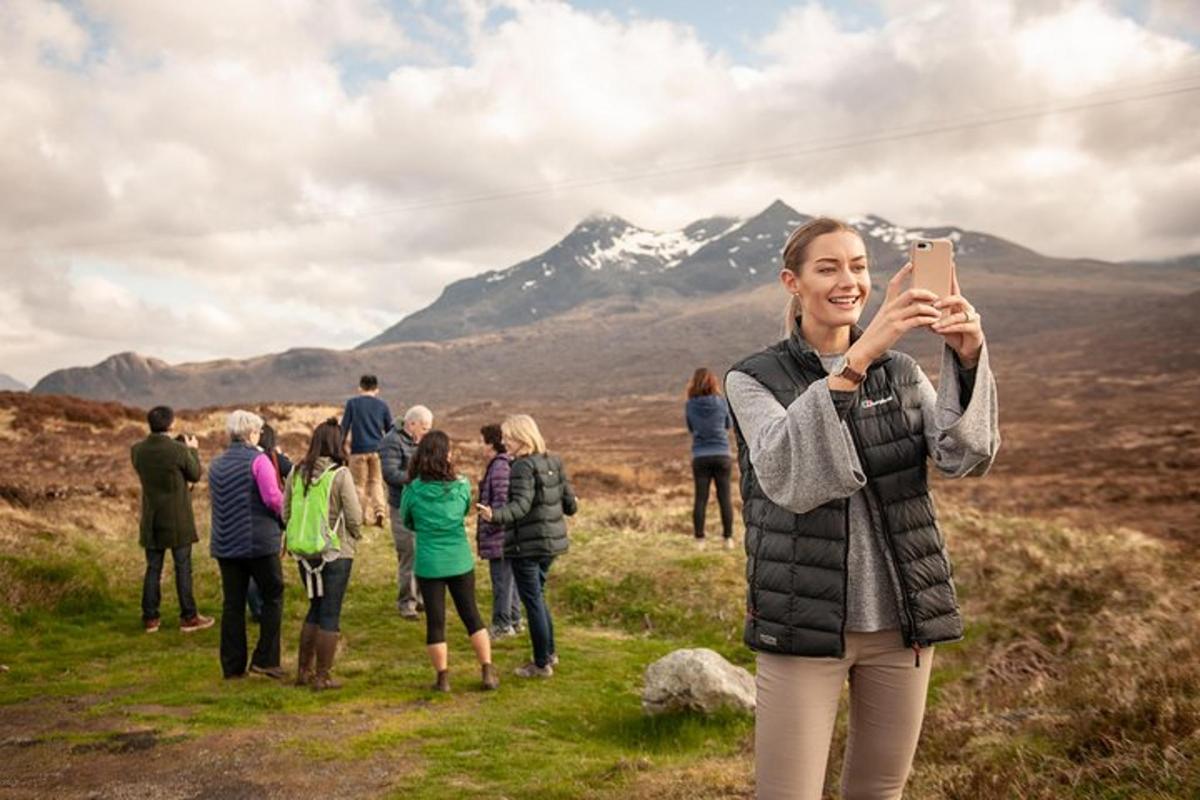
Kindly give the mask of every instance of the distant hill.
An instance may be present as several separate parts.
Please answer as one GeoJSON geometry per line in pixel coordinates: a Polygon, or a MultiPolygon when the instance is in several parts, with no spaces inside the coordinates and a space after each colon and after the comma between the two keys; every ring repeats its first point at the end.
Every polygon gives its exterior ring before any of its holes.
{"type": "Polygon", "coordinates": [[[0,373],[0,391],[26,391],[29,389],[25,384],[5,373],[0,373]]]}
{"type": "MultiPolygon", "coordinates": [[[[785,296],[778,284],[778,252],[789,231],[809,218],[778,201],[747,221],[713,216],[672,233],[654,233],[612,216],[590,216],[547,252],[510,267],[453,283],[430,305],[349,352],[308,347],[246,359],[172,365],[133,353],[118,354],[96,365],[55,371],[38,382],[33,392],[68,394],[145,406],[161,402],[183,407],[259,402],[336,402],[352,391],[361,372],[378,373],[386,396],[398,406],[414,402],[458,406],[478,400],[573,400],[675,391],[694,367],[703,364],[719,370],[779,337],[785,296]]],[[[905,260],[909,240],[926,235],[953,238],[964,290],[982,312],[989,340],[997,349],[1020,342],[1021,359],[1034,358],[1038,347],[1062,367],[1060,352],[1070,352],[1076,361],[1103,359],[1103,352],[1063,346],[1091,330],[1097,344],[1124,326],[1146,325],[1161,309],[1171,308],[1172,335],[1158,347],[1168,355],[1196,340],[1195,299],[1184,296],[1200,289],[1200,265],[1196,258],[1132,264],[1047,257],[998,237],[954,227],[905,228],[873,215],[850,220],[862,233],[872,257],[875,290],[866,320],[882,298],[885,282],[905,260]]],[[[907,339],[901,347],[931,362],[940,341],[927,334],[907,339]]],[[[1152,340],[1138,332],[1138,347],[1153,348],[1152,340]]]]}
{"type": "MultiPolygon", "coordinates": [[[[521,326],[557,315],[594,301],[620,297],[634,304],[652,299],[700,297],[775,283],[780,251],[790,230],[812,218],[777,200],[760,213],[746,220],[718,217],[699,220],[678,231],[662,233],[641,229],[618,217],[600,215],[587,218],[551,249],[506,269],[490,271],[451,283],[433,304],[414,313],[358,347],[363,348],[402,342],[446,340],[521,326]]],[[[864,235],[876,268],[890,273],[904,262],[909,241],[924,236],[953,238],[961,256],[968,258],[1041,259],[1037,254],[994,236],[944,227],[917,230],[900,227],[878,217],[869,216],[851,221],[864,235]]]]}

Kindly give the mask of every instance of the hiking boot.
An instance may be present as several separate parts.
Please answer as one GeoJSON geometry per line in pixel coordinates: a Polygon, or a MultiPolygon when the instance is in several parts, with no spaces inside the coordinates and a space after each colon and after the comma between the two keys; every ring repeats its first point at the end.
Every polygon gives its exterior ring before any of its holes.
{"type": "Polygon", "coordinates": [[[160,620],[156,618],[157,619],[152,619],[144,620],[144,631],[147,633],[154,633],[159,631],[160,625],[160,620]]]}
{"type": "Polygon", "coordinates": [[[484,690],[496,690],[499,686],[499,678],[494,666],[490,663],[486,663],[481,666],[482,685],[484,690]]]}
{"type": "Polygon", "coordinates": [[[251,664],[249,668],[249,672],[277,680],[281,681],[287,679],[287,673],[281,666],[265,667],[251,664]]]}
{"type": "Polygon", "coordinates": [[[553,667],[549,664],[543,667],[537,666],[535,662],[530,662],[514,670],[514,674],[523,678],[546,678],[550,677],[554,674],[553,667]]]}
{"type": "Polygon", "coordinates": [[[305,623],[302,627],[299,645],[299,652],[297,664],[297,673],[295,681],[295,686],[307,686],[312,683],[314,676],[314,664],[316,653],[316,643],[319,626],[313,623],[305,623]]]}
{"type": "Polygon", "coordinates": [[[409,608],[404,608],[399,610],[399,613],[402,619],[409,621],[418,621],[420,618],[419,614],[415,609],[409,608]]]}
{"type": "Polygon", "coordinates": [[[310,687],[315,691],[320,691],[341,688],[341,684],[333,679],[330,674],[335,659],[340,633],[318,630],[316,638],[316,671],[310,687]]]}
{"type": "Polygon", "coordinates": [[[438,671],[435,683],[430,687],[434,691],[448,693],[451,689],[448,677],[448,669],[438,671]]]}
{"type": "Polygon", "coordinates": [[[215,622],[214,618],[206,617],[198,614],[190,618],[181,621],[180,630],[185,633],[197,631],[209,628],[213,626],[215,622]]]}
{"type": "Polygon", "coordinates": [[[511,626],[503,627],[493,626],[488,629],[490,640],[497,641],[506,638],[512,637],[516,635],[515,629],[511,626]]]}

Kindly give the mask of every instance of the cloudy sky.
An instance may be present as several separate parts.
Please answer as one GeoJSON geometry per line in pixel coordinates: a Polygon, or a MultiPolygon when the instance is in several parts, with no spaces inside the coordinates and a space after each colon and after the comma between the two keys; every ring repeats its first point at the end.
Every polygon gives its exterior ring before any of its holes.
{"type": "Polygon", "coordinates": [[[954,224],[995,233],[1055,255],[1126,259],[1200,252],[1200,5],[1190,0],[1037,0],[697,3],[680,0],[512,0],[273,0],[170,3],[153,0],[0,0],[0,369],[30,383],[49,371],[129,349],[175,362],[257,354],[296,346],[350,347],[431,301],[448,281],[515,262],[552,244],[590,211],[613,212],[647,228],[672,229],[713,213],[749,216],[779,197],[807,213],[878,214],[902,224],[954,224]]]}

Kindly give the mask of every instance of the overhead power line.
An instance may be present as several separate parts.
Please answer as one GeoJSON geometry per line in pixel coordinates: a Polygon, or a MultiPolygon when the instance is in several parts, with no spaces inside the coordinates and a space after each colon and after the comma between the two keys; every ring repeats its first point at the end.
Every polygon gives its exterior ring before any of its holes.
{"type": "Polygon", "coordinates": [[[46,247],[58,250],[77,250],[131,246],[146,243],[283,231],[332,223],[346,223],[398,214],[450,208],[553,194],[580,189],[739,167],[923,138],[1117,106],[1130,103],[1157,100],[1200,92],[1200,74],[1137,85],[1139,93],[1123,94],[1131,88],[1105,90],[1087,95],[1071,103],[1052,105],[1036,103],[997,109],[944,122],[898,126],[876,133],[818,137],[741,155],[678,163],[611,174],[536,184],[499,191],[443,199],[431,198],[348,214],[317,215],[308,219],[266,226],[251,226],[185,234],[148,235],[121,239],[107,239],[47,245],[33,243],[0,249],[0,253],[14,253],[46,247]]]}

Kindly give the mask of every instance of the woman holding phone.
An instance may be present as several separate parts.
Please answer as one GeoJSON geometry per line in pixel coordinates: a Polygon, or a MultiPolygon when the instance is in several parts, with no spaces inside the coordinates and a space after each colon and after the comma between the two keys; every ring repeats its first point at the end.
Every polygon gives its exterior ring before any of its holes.
{"type": "Polygon", "coordinates": [[[786,339],[735,364],[724,382],[735,424],[746,530],[748,605],[744,639],[757,653],[756,776],[759,798],[820,798],[842,684],[850,680],[849,732],[842,776],[842,793],[845,798],[899,798],[907,781],[922,722],[934,645],[961,639],[963,630],[947,554],[927,484],[928,460],[949,477],[983,476],[999,448],[997,396],[979,315],[952,280],[949,295],[907,287],[913,268],[908,263],[890,280],[884,302],[865,330],[856,327],[872,290],[865,244],[855,229],[835,219],[817,218],[793,230],[782,251],[781,283],[789,293],[786,339]],[[941,336],[945,344],[937,390],[910,356],[891,348],[913,332],[941,336]]]}

